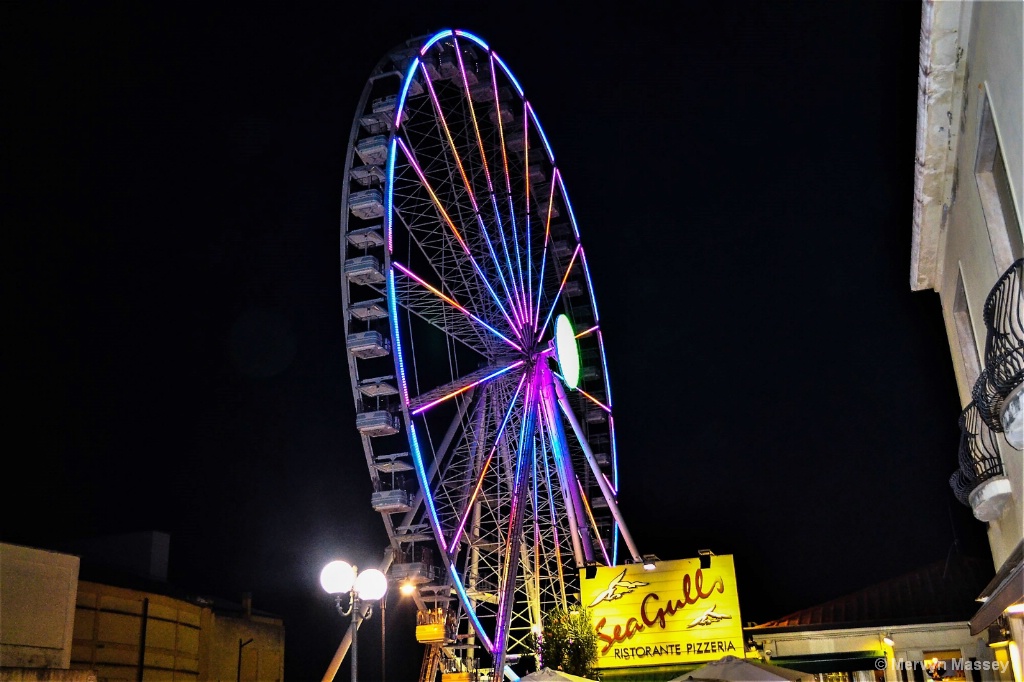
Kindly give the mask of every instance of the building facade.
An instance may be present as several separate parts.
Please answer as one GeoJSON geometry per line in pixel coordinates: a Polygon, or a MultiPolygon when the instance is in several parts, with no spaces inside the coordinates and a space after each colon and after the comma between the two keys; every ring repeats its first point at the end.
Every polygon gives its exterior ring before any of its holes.
{"type": "Polygon", "coordinates": [[[961,437],[957,459],[948,458],[953,492],[986,525],[997,577],[978,595],[981,606],[969,622],[972,635],[988,632],[991,638],[1011,638],[1006,644],[1017,681],[1022,679],[1020,656],[1024,602],[1022,552],[1024,533],[1024,470],[1021,452],[1024,430],[1021,419],[1024,366],[1024,302],[1021,270],[1024,253],[1021,220],[1024,191],[1024,91],[1024,4],[1018,0],[1003,2],[969,2],[929,0],[923,3],[920,62],[914,217],[910,284],[913,290],[934,290],[939,296],[961,402],[961,437]]]}
{"type": "Polygon", "coordinates": [[[118,556],[121,566],[146,567],[142,572],[90,567],[89,552],[85,556],[0,543],[0,681],[32,682],[37,681],[84,682],[225,681],[271,682],[284,680],[284,622],[272,614],[254,610],[248,595],[239,603],[185,592],[166,582],[166,536],[157,533],[108,538],[112,547],[143,547],[139,557],[131,558],[132,551],[118,556]],[[90,579],[81,579],[85,571],[90,579]]]}
{"type": "Polygon", "coordinates": [[[824,682],[923,682],[941,671],[943,680],[985,680],[1013,682],[1007,650],[992,647],[986,635],[972,635],[969,621],[977,609],[976,596],[985,585],[992,570],[985,561],[953,555],[945,559],[906,574],[765,623],[744,628],[751,654],[777,665],[814,674],[824,682]]]}

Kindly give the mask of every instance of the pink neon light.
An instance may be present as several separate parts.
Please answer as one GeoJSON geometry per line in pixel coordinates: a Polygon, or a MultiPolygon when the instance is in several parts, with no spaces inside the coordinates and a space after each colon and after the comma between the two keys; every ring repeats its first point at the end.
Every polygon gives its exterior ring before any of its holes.
{"type": "Polygon", "coordinates": [[[459,540],[468,520],[473,506],[482,488],[483,482],[506,426],[509,422],[512,412],[521,391],[526,378],[525,373],[521,378],[497,433],[492,447],[482,466],[473,492],[470,497],[463,517],[460,521],[455,532],[449,542],[449,553],[453,555],[459,544],[459,540]]]}
{"type": "Polygon", "coordinates": [[[500,369],[486,376],[467,386],[452,392],[412,411],[411,415],[417,415],[438,404],[461,394],[491,379],[501,375],[511,370],[524,364],[526,360],[519,360],[506,367],[500,369]]]}
{"type": "MultiPolygon", "coordinates": [[[[462,52],[456,38],[456,56],[462,76],[463,87],[478,146],[482,168],[501,237],[509,272],[510,278],[514,278],[514,273],[509,256],[509,249],[506,241],[497,200],[481,134],[468,84],[462,52]]],[[[518,289],[513,282],[513,290],[516,295],[515,302],[519,311],[517,317],[522,323],[522,318],[527,315],[526,307],[521,299],[522,279],[522,273],[521,264],[517,253],[516,262],[519,270],[520,280],[518,289]]],[[[514,217],[510,215],[510,219],[513,220],[513,242],[518,251],[518,242],[515,238],[514,217]]]]}
{"type": "MultiPolygon", "coordinates": [[[[398,142],[424,187],[430,196],[435,206],[446,222],[464,251],[475,271],[491,295],[509,325],[518,336],[520,332],[517,326],[509,316],[500,299],[491,287],[485,275],[473,257],[464,239],[431,187],[413,153],[400,138],[398,142]]],[[[502,277],[502,283],[508,295],[507,286],[502,277]]],[[[492,258],[496,258],[492,247],[490,249],[492,258]]]]}
{"type": "Polygon", "coordinates": [[[575,263],[577,255],[581,253],[581,245],[578,243],[572,257],[563,277],[555,296],[550,310],[543,326],[538,335],[538,338],[543,336],[554,312],[559,298],[575,263]]]}
{"type": "MultiPolygon", "coordinates": [[[[472,186],[462,162],[461,158],[457,153],[457,147],[435,91],[425,66],[423,66],[427,88],[430,93],[437,117],[443,129],[454,159],[458,168],[464,184],[468,192],[468,197],[472,206],[482,233],[487,241],[489,250],[493,259],[498,262],[497,256],[487,236],[486,226],[484,225],[472,186]]],[[[517,302],[510,292],[500,268],[496,268],[510,304],[517,302]]],[[[520,326],[523,321],[515,305],[511,305],[512,312],[520,326]]],[[[517,325],[510,323],[511,326],[516,329],[516,334],[520,335],[517,325]]],[[[421,181],[426,185],[426,181],[421,175],[421,181]]],[[[473,115],[474,126],[476,126],[476,119],[473,115]]],[[[461,56],[459,56],[460,61],[461,65],[461,56]]],[[[477,135],[479,140],[479,132],[477,135]]]]}
{"type": "MultiPolygon", "coordinates": [[[[508,203],[508,212],[512,225],[514,241],[516,245],[517,257],[517,265],[519,266],[520,288],[519,294],[524,297],[524,314],[528,321],[534,318],[533,307],[533,279],[529,276],[532,263],[532,252],[530,234],[531,185],[528,180],[524,183],[525,191],[526,224],[525,233],[527,245],[527,277],[523,278],[523,273],[516,225],[514,203],[512,197],[511,178],[505,139],[503,119],[499,112],[497,122],[508,203]]],[[[497,79],[497,70],[495,66],[496,55],[491,52],[491,77],[493,94],[496,105],[500,107],[500,97],[497,79]]],[[[529,161],[529,150],[524,146],[524,173],[528,175],[529,161]]]]}
{"type": "MultiPolygon", "coordinates": [[[[525,476],[523,471],[526,467],[520,467],[525,438],[528,437],[532,443],[533,434],[528,432],[525,419],[520,426],[520,439],[513,490],[512,505],[510,512],[509,529],[505,536],[511,541],[511,533],[512,525],[519,512],[520,498],[519,491],[525,476]]],[[[509,617],[508,613],[509,605],[507,597],[514,595],[514,588],[511,592],[503,590],[498,603],[495,643],[504,643],[509,625],[509,617]]],[[[501,576],[501,585],[507,585],[515,579],[511,562],[512,552],[507,552],[504,557],[501,576]]],[[[534,380],[528,389],[524,403],[524,414],[528,415],[536,409],[534,394],[538,389],[534,380]]]]}
{"type": "MultiPolygon", "coordinates": [[[[538,329],[540,312],[540,300],[543,290],[543,283],[547,260],[547,252],[550,240],[551,214],[549,210],[545,225],[545,231],[541,270],[539,274],[538,280],[537,301],[533,326],[535,335],[538,329]]],[[[552,193],[554,184],[560,181],[560,170],[556,167],[553,172],[552,181],[552,193]]],[[[528,148],[526,151],[528,165],[528,148]]]]}
{"type": "MultiPolygon", "coordinates": [[[[533,317],[531,310],[532,296],[532,280],[528,280],[529,289],[527,289],[523,274],[516,223],[508,158],[505,141],[503,118],[498,114],[497,122],[508,206],[508,214],[512,227],[513,239],[516,249],[516,258],[520,281],[517,294],[525,300],[520,301],[524,316],[528,320],[533,317]]],[[[497,81],[497,71],[494,67],[495,54],[491,53],[491,77],[494,100],[500,107],[500,99],[497,81]]],[[[527,223],[527,245],[529,249],[529,231],[530,183],[525,182],[525,196],[527,223]]],[[[524,169],[528,169],[528,151],[524,169]]],[[[496,198],[494,198],[496,214],[497,210],[496,198]]],[[[528,252],[528,267],[530,261],[528,252]]]]}
{"type": "Polygon", "coordinates": [[[431,292],[482,326],[486,328],[517,350],[523,352],[522,348],[499,332],[490,325],[472,313],[463,306],[452,299],[413,273],[407,268],[397,262],[393,262],[392,265],[431,292]]]}

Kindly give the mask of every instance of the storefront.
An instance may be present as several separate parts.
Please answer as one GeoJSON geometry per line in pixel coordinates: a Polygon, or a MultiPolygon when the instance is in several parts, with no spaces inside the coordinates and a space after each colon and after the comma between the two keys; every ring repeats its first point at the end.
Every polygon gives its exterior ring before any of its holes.
{"type": "Polygon", "coordinates": [[[958,559],[941,561],[914,572],[772,621],[745,629],[748,644],[773,664],[817,674],[821,682],[922,682],[929,679],[976,681],[985,680],[1014,681],[1012,667],[1001,645],[986,634],[972,633],[970,621],[978,606],[975,598],[992,570],[979,560],[958,559]]]}

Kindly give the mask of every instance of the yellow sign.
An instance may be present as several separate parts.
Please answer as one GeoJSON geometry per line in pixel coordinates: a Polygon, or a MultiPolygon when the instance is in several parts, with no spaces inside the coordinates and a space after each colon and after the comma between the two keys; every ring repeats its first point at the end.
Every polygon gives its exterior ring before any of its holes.
{"type": "Polygon", "coordinates": [[[744,656],[742,625],[732,555],[712,555],[709,568],[701,569],[698,558],[657,562],[654,570],[645,570],[641,564],[597,568],[593,579],[581,575],[581,603],[591,609],[598,642],[598,668],[607,668],[704,662],[718,659],[725,655],[744,656]]]}

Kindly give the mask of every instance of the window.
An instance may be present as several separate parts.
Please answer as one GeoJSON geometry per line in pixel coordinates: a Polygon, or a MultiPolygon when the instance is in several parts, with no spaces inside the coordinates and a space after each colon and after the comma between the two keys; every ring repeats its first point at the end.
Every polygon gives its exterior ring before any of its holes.
{"type": "Polygon", "coordinates": [[[923,661],[926,679],[951,681],[960,680],[966,680],[965,661],[962,652],[957,650],[947,650],[943,651],[923,651],[923,661]]]}
{"type": "Polygon", "coordinates": [[[997,272],[1004,272],[1013,262],[1024,254],[1021,242],[1020,222],[1014,205],[1002,150],[997,134],[989,100],[986,93],[983,103],[979,128],[979,139],[975,170],[975,174],[997,272]]]}
{"type": "Polygon", "coordinates": [[[952,315],[959,348],[963,364],[965,385],[972,388],[980,375],[980,357],[971,322],[971,317],[963,282],[962,272],[958,272],[956,290],[954,298],[952,315]]]}

